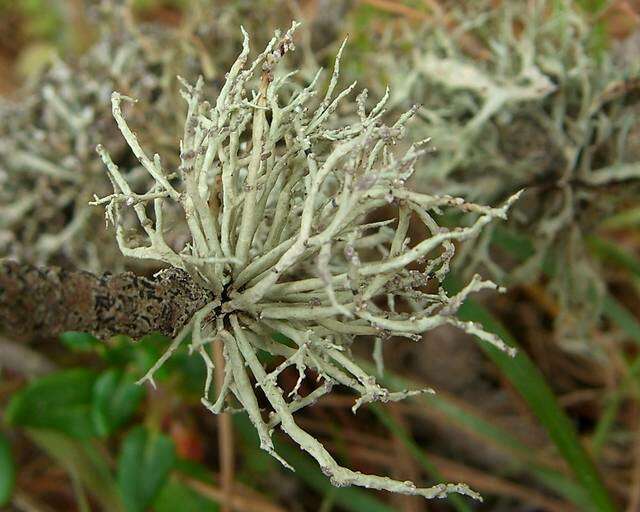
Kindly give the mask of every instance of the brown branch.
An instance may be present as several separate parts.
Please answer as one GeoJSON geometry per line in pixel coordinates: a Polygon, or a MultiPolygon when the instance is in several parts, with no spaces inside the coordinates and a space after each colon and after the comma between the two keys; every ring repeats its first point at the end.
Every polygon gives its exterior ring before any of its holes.
{"type": "Polygon", "coordinates": [[[88,332],[103,340],[117,334],[124,334],[136,339],[151,332],[158,332],[172,337],[189,321],[193,314],[213,299],[212,293],[199,285],[184,271],[174,268],[162,270],[151,278],[140,277],[130,272],[115,275],[105,274],[98,276],[82,271],[68,271],[54,267],[39,268],[10,261],[0,261],[0,326],[15,337],[40,338],[52,337],[66,331],[79,331],[88,332]]]}
{"type": "MultiPolygon", "coordinates": [[[[221,512],[230,512],[233,510],[231,505],[232,501],[234,484],[234,440],[232,420],[230,412],[221,412],[218,417],[218,442],[221,482],[221,486],[225,499],[222,505],[221,512]]],[[[225,372],[225,361],[223,351],[222,343],[213,344],[215,371],[215,386],[217,390],[222,389],[225,372]]]]}

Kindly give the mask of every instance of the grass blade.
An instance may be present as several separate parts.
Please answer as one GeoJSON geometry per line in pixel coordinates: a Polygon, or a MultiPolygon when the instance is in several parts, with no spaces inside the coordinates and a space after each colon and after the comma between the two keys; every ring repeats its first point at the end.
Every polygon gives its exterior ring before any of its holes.
{"type": "Polygon", "coordinates": [[[587,243],[592,253],[600,259],[612,262],[625,268],[637,278],[640,278],[640,261],[632,254],[626,251],[615,243],[596,236],[591,236],[587,238],[587,243]]]}

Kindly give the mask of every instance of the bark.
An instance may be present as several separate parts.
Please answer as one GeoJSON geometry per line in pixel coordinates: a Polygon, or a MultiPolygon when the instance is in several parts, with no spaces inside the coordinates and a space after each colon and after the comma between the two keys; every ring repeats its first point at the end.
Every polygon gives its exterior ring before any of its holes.
{"type": "Polygon", "coordinates": [[[108,273],[98,276],[82,271],[68,271],[55,267],[39,268],[10,261],[0,261],[0,328],[19,338],[47,338],[56,336],[65,331],[77,331],[88,332],[103,340],[117,334],[123,334],[137,339],[151,332],[158,332],[173,337],[190,319],[195,312],[213,299],[213,294],[199,285],[184,271],[174,268],[162,270],[151,278],[142,277],[130,272],[114,275],[108,273]]]}

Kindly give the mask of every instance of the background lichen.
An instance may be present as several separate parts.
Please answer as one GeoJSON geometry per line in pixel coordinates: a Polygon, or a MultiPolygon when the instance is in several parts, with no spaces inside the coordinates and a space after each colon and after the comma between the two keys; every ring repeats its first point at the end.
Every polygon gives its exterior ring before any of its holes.
{"type": "Polygon", "coordinates": [[[640,156],[638,152],[637,85],[640,70],[636,62],[630,62],[622,45],[615,51],[593,53],[594,27],[575,2],[504,3],[490,11],[477,4],[472,10],[451,8],[444,23],[436,17],[417,32],[405,26],[390,27],[384,52],[376,52],[372,59],[393,88],[392,103],[402,108],[417,102],[422,106],[413,129],[415,136],[431,136],[437,152],[420,164],[414,181],[419,190],[437,190],[484,202],[499,202],[518,190],[526,190],[508,224],[511,232],[524,237],[534,248],[523,263],[514,264],[497,254],[493,228],[487,229],[475,247],[471,243],[457,263],[471,273],[482,267],[502,284],[528,282],[539,277],[543,263],[556,269],[551,287],[563,313],[557,319],[558,338],[574,350],[590,351],[582,340],[600,314],[604,285],[597,262],[589,256],[587,241],[603,217],[618,213],[632,205],[640,189],[640,156]]]}

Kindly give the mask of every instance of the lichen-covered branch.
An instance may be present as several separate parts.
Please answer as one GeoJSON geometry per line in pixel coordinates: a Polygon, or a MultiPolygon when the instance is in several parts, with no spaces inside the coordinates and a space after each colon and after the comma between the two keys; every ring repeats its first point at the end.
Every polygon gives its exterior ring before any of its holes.
{"type": "Polygon", "coordinates": [[[355,485],[434,498],[457,492],[480,498],[462,484],[445,484],[426,488],[380,476],[367,475],[341,467],[316,438],[298,426],[293,415],[339,385],[355,393],[354,414],[365,403],[396,401],[428,390],[389,392],[353,361],[350,346],[361,336],[377,339],[378,347],[397,336],[419,341],[423,333],[444,324],[453,325],[513,355],[513,350],[480,326],[459,320],[454,316],[468,294],[497,286],[475,277],[459,294],[449,297],[442,285],[458,243],[478,235],[491,220],[504,219],[518,193],[496,207],[474,204],[457,197],[416,193],[405,187],[418,160],[430,151],[427,140],[409,144],[404,141],[407,126],[418,108],[412,108],[389,125],[383,121],[389,94],[370,105],[366,89],[357,96],[354,109],[346,101],[355,83],[338,92],[341,46],[326,91],[320,93],[320,73],[304,86],[295,81],[295,75],[277,69],[284,56],[294,49],[295,22],[285,34],[277,33],[262,52],[251,62],[248,36],[243,30],[244,44],[217,97],[205,99],[203,79],[182,86],[187,108],[183,137],[178,148],[180,164],[175,170],[163,165],[158,155],[141,144],[120,106],[128,99],[116,92],[112,96],[113,113],[120,131],[154,184],[146,190],[135,190],[128,182],[128,171],[117,166],[103,146],[97,147],[114,187],[114,194],[93,201],[106,207],[107,218],[115,227],[117,241],[123,253],[133,257],[155,259],[186,272],[212,296],[198,307],[163,355],[141,380],[153,383],[154,373],[191,334],[190,351],[203,357],[207,373],[201,403],[215,414],[241,406],[257,429],[261,446],[288,467],[276,452],[270,436],[277,425],[314,458],[335,485],[355,485]],[[190,236],[182,247],[170,247],[165,241],[164,211],[180,209],[190,236]],[[211,354],[212,344],[223,345],[224,376],[214,398],[210,390],[215,369],[211,354]],[[436,218],[445,210],[462,211],[471,217],[467,224],[452,228],[437,225],[436,218]],[[133,211],[138,221],[138,242],[132,243],[125,236],[124,214],[133,211]],[[292,389],[282,389],[278,377],[290,368],[299,376],[292,389]],[[408,237],[410,223],[419,223],[427,234],[423,240],[412,241],[408,237]],[[279,360],[273,369],[264,366],[256,356],[264,350],[279,360]],[[311,393],[300,397],[301,383],[314,375],[311,393]],[[262,411],[255,388],[260,387],[270,407],[262,411]],[[371,219],[385,211],[386,219],[371,219]]]}
{"type": "Polygon", "coordinates": [[[17,335],[28,337],[50,338],[66,331],[86,331],[103,340],[120,333],[136,339],[152,332],[159,332],[170,337],[190,322],[195,312],[211,300],[211,292],[201,287],[185,272],[178,269],[167,269],[159,272],[152,278],[141,277],[129,272],[115,275],[105,274],[98,276],[82,271],[67,271],[56,267],[41,268],[9,261],[0,261],[0,328],[17,335]]]}

